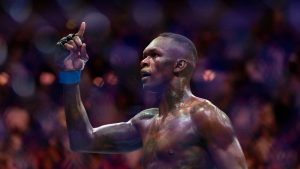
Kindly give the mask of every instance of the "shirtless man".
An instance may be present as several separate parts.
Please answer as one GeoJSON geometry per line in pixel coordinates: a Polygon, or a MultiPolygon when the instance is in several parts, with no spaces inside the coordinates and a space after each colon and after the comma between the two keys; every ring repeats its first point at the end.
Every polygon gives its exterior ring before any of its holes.
{"type": "Polygon", "coordinates": [[[225,114],[210,102],[204,99],[199,98],[193,95],[190,89],[190,81],[196,65],[197,57],[197,52],[192,42],[181,35],[169,33],[163,33],[156,38],[147,46],[143,52],[143,59],[140,64],[143,88],[154,92],[158,92],[160,103],[158,108],[154,108],[143,110],[127,122],[104,125],[96,128],[92,127],[90,123],[86,112],[81,100],[78,79],[69,81],[65,80],[73,76],[78,70],[82,70],[88,57],[86,50],[86,45],[81,41],[85,28],[85,23],[83,22],[75,36],[72,36],[63,45],[70,53],[64,61],[63,74],[67,72],[67,75],[61,75],[60,80],[64,85],[64,97],[67,123],[70,140],[71,149],[75,151],[103,153],[120,153],[133,151],[141,148],[143,151],[143,167],[146,169],[210,169],[214,168],[221,169],[247,169],[246,164],[242,150],[236,137],[229,119],[225,114]]]}

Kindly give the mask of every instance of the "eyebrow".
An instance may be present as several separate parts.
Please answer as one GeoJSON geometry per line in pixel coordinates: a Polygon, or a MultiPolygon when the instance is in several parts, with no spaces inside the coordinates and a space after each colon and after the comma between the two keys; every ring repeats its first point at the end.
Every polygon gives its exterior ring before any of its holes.
{"type": "Polygon", "coordinates": [[[143,57],[148,54],[154,52],[156,52],[161,55],[162,53],[163,55],[163,51],[159,48],[153,47],[149,48],[148,48],[143,51],[143,57]]]}

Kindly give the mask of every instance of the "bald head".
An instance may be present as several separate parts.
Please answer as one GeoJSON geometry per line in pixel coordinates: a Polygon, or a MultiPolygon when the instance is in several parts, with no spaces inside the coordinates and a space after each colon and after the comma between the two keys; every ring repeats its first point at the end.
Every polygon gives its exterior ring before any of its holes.
{"type": "Polygon", "coordinates": [[[143,58],[141,61],[141,71],[143,84],[144,88],[150,89],[154,91],[158,90],[164,86],[169,85],[172,81],[172,84],[178,82],[182,83],[189,84],[196,66],[197,56],[197,52],[195,47],[193,43],[187,38],[181,35],[176,34],[172,33],[163,33],[156,38],[152,40],[148,46],[144,49],[143,54],[143,58]]]}
{"type": "Polygon", "coordinates": [[[194,44],[191,40],[184,36],[179,34],[167,32],[164,33],[160,33],[158,37],[163,37],[172,39],[175,42],[184,49],[185,53],[184,52],[185,57],[191,61],[194,68],[198,60],[198,57],[197,50],[194,44]]]}

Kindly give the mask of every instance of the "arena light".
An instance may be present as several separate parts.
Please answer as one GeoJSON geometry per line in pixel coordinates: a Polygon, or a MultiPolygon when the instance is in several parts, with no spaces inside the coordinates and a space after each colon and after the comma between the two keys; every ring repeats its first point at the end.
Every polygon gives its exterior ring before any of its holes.
{"type": "Polygon", "coordinates": [[[73,19],[69,19],[66,23],[66,25],[65,25],[67,29],[72,30],[72,29],[76,29],[78,25],[77,24],[75,20],[73,19]]]}
{"type": "Polygon", "coordinates": [[[106,75],[106,79],[107,83],[113,86],[118,84],[118,80],[119,80],[117,75],[113,72],[111,72],[106,75]]]}
{"type": "Polygon", "coordinates": [[[97,77],[93,79],[93,84],[98,87],[102,87],[104,84],[104,79],[101,77],[97,77]]]}
{"type": "Polygon", "coordinates": [[[207,70],[205,70],[203,74],[203,77],[204,81],[205,81],[209,82],[214,80],[216,76],[216,73],[213,71],[209,69],[207,70]]]}
{"type": "Polygon", "coordinates": [[[8,84],[10,76],[9,78],[9,76],[6,72],[2,72],[1,74],[0,72],[0,86],[4,86],[8,84]]]}
{"type": "Polygon", "coordinates": [[[42,72],[39,78],[40,82],[40,84],[47,86],[48,86],[54,83],[55,79],[56,79],[54,74],[53,74],[49,72],[42,72]]]}

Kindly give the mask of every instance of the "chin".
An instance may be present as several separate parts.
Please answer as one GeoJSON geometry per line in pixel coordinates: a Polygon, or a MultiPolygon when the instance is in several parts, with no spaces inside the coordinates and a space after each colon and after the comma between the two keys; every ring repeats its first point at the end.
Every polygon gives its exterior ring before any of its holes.
{"type": "Polygon", "coordinates": [[[146,84],[147,83],[143,84],[143,89],[146,91],[148,91],[156,93],[163,92],[164,90],[162,89],[164,89],[163,85],[154,85],[146,84]]]}

